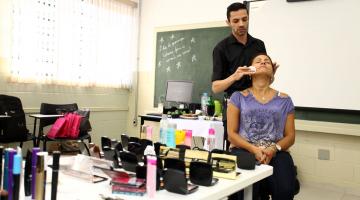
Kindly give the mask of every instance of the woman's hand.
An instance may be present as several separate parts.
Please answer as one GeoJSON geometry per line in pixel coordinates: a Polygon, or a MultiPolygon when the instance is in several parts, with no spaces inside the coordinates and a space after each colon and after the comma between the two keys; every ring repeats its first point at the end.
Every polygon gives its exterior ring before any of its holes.
{"type": "Polygon", "coordinates": [[[264,163],[262,164],[269,164],[272,158],[275,156],[276,152],[276,147],[272,146],[270,146],[263,150],[263,152],[266,156],[265,160],[264,158],[264,163]]]}
{"type": "Polygon", "coordinates": [[[256,160],[260,162],[261,163],[263,163],[264,162],[266,158],[266,154],[264,154],[264,152],[262,148],[254,146],[252,151],[255,156],[256,160]]]}

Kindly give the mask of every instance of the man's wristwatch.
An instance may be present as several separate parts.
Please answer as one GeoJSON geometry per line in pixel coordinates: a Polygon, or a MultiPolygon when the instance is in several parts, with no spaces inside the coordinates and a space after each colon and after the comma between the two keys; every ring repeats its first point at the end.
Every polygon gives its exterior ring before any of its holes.
{"type": "Polygon", "coordinates": [[[281,151],[282,148],[281,147],[279,144],[275,144],[275,148],[276,146],[277,151],[281,151]]]}

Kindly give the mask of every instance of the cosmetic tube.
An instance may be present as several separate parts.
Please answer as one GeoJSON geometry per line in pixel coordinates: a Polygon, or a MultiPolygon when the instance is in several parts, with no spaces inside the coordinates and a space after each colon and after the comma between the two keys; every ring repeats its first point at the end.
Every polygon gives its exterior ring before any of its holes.
{"type": "Polygon", "coordinates": [[[6,148],[4,151],[4,170],[3,181],[3,185],[2,185],[4,190],[7,190],[8,186],[8,170],[9,156],[9,152],[10,148],[6,148]]]}
{"type": "Polygon", "coordinates": [[[3,178],[2,170],[3,164],[2,166],[3,162],[3,155],[4,147],[2,146],[0,146],[0,188],[3,188],[1,187],[2,185],[2,176],[3,178]]]}
{"type": "Polygon", "coordinates": [[[58,151],[54,151],[53,154],[52,174],[51,195],[51,200],[56,200],[57,196],[58,177],[59,163],[60,156],[60,152],[58,151]]]}
{"type": "Polygon", "coordinates": [[[157,165],[157,157],[155,156],[147,156],[147,165],[146,184],[146,188],[147,194],[149,199],[153,199],[155,198],[156,188],[156,183],[157,165]]]}
{"type": "Polygon", "coordinates": [[[31,191],[32,199],[35,199],[35,195],[36,191],[35,187],[36,181],[36,171],[37,157],[37,153],[40,152],[40,148],[39,147],[36,147],[32,148],[31,167],[31,191]]]}
{"type": "Polygon", "coordinates": [[[36,172],[35,191],[35,200],[44,200],[45,198],[45,191],[46,173],[46,166],[47,168],[46,161],[48,153],[46,152],[40,152],[38,153],[37,153],[36,172]]]}
{"type": "Polygon", "coordinates": [[[14,156],[13,169],[13,200],[19,200],[20,184],[20,178],[22,166],[22,156],[21,154],[17,154],[14,156]]]}
{"type": "Polygon", "coordinates": [[[10,149],[9,152],[9,156],[8,169],[8,173],[7,177],[8,179],[7,186],[8,196],[8,200],[13,200],[13,173],[14,161],[14,157],[16,153],[17,152],[13,149],[10,149]]]}
{"type": "Polygon", "coordinates": [[[31,174],[32,166],[31,158],[32,156],[32,151],[28,149],[25,161],[24,178],[24,188],[25,196],[30,196],[31,194],[31,189],[32,173],[31,174]]]}

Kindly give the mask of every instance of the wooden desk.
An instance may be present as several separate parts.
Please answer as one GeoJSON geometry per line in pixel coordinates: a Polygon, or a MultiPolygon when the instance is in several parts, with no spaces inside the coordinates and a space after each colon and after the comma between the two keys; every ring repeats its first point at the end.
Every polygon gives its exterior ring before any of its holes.
{"type": "Polygon", "coordinates": [[[52,118],[56,118],[64,116],[62,115],[52,115],[36,114],[33,114],[29,115],[29,117],[33,117],[34,119],[34,124],[33,131],[34,137],[35,135],[37,139],[36,146],[39,147],[41,132],[42,132],[40,125],[39,124],[39,128],[37,136],[36,135],[36,129],[37,123],[37,119],[52,118]]]}

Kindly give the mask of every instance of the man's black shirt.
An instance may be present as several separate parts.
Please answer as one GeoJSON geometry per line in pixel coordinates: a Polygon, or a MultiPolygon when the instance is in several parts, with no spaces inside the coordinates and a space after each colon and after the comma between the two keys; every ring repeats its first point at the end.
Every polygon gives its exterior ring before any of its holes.
{"type": "MultiPolygon", "coordinates": [[[[244,45],[238,42],[232,33],[231,35],[219,42],[216,46],[213,51],[213,68],[212,81],[220,80],[224,80],[235,72],[238,67],[242,66],[246,66],[250,65],[250,61],[256,54],[261,53],[266,53],[266,49],[263,41],[253,37],[248,34],[247,43],[244,45]]],[[[230,96],[234,91],[243,90],[251,86],[251,81],[249,76],[245,76],[238,81],[237,81],[224,91],[230,96]]]]}

